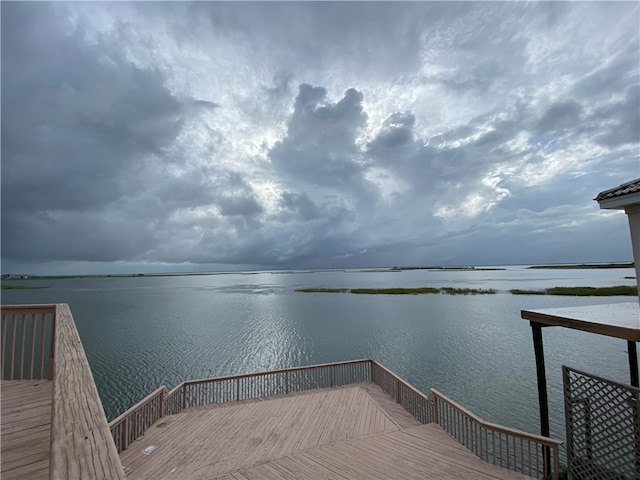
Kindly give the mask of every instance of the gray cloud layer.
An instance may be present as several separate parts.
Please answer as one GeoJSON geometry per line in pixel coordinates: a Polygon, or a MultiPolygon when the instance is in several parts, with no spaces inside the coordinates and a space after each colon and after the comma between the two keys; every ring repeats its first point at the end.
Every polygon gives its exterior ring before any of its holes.
{"type": "Polygon", "coordinates": [[[601,190],[640,175],[640,63],[639,9],[636,3],[371,3],[2,3],[2,270],[48,272],[82,270],[182,269],[233,266],[306,267],[618,260],[631,258],[628,235],[623,214],[599,212],[592,198],[601,190]]]}

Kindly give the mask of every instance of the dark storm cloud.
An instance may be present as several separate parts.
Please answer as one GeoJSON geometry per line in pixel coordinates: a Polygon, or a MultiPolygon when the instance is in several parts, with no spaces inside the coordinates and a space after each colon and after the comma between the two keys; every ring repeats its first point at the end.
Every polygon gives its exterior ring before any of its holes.
{"type": "Polygon", "coordinates": [[[192,36],[194,24],[200,25],[206,18],[212,31],[228,33],[239,39],[250,42],[259,50],[269,49],[271,54],[276,56],[282,66],[288,66],[293,73],[304,68],[312,60],[320,63],[331,62],[346,63],[347,67],[359,70],[366,69],[392,78],[400,72],[414,71],[420,68],[420,37],[425,24],[434,24],[444,18],[451,18],[461,14],[469,7],[461,4],[446,6],[437,2],[416,6],[407,3],[400,9],[392,3],[382,2],[367,3],[366,8],[353,2],[242,2],[235,4],[224,2],[197,2],[188,6],[190,13],[182,23],[175,22],[178,35],[188,38],[192,36]],[[371,53],[375,52],[376,62],[369,61],[371,53]]]}
{"type": "Polygon", "coordinates": [[[2,12],[2,259],[12,264],[54,261],[196,263],[306,267],[570,260],[596,259],[592,238],[604,246],[600,259],[625,247],[620,236],[608,243],[600,232],[624,226],[623,217],[599,215],[591,198],[600,191],[637,175],[640,120],[638,5],[619,3],[360,3],[356,2],[254,3],[4,3],[2,12]]]}
{"type": "Polygon", "coordinates": [[[383,123],[381,130],[373,141],[369,144],[368,149],[371,153],[379,149],[385,151],[402,148],[404,146],[413,142],[413,129],[415,122],[415,115],[409,112],[404,113],[396,112],[387,118],[383,123]]]}
{"type": "Polygon", "coordinates": [[[167,88],[165,76],[158,69],[140,68],[125,57],[117,36],[105,36],[92,43],[85,40],[82,23],[73,28],[65,17],[65,11],[52,4],[22,3],[4,3],[2,10],[2,254],[13,258],[106,261],[135,259],[153,249],[158,239],[153,230],[177,209],[209,204],[216,205],[223,216],[254,216],[263,211],[248,187],[234,174],[185,168],[186,159],[176,143],[189,108],[196,107],[214,111],[220,106],[215,102],[199,99],[179,99],[167,88]]]}
{"type": "Polygon", "coordinates": [[[62,32],[63,25],[55,27],[47,16],[49,5],[9,3],[3,6],[2,53],[2,117],[11,120],[2,122],[3,204],[8,211],[48,209],[80,210],[99,207],[119,199],[131,186],[126,176],[142,161],[143,155],[160,155],[180,131],[180,105],[164,86],[164,77],[157,71],[141,70],[125,60],[113,44],[89,45],[80,40],[81,32],[70,35],[62,32]],[[17,24],[14,14],[24,23],[17,24]]]}
{"type": "Polygon", "coordinates": [[[536,129],[537,133],[543,133],[551,131],[561,131],[566,129],[573,128],[579,123],[583,109],[580,104],[573,100],[564,100],[566,101],[557,102],[548,107],[543,115],[536,124],[536,129]]]}
{"type": "Polygon", "coordinates": [[[190,103],[195,107],[200,107],[211,110],[215,110],[215,109],[220,107],[221,105],[215,102],[205,100],[197,99],[199,100],[194,100],[190,103]]]}
{"type": "Polygon", "coordinates": [[[598,66],[591,72],[576,82],[572,90],[574,95],[602,99],[619,93],[626,90],[630,85],[637,84],[640,76],[637,60],[640,53],[640,46],[637,39],[630,38],[627,45],[612,58],[608,59],[598,66]]]}
{"type": "Polygon", "coordinates": [[[298,217],[306,221],[322,218],[320,208],[310,199],[306,193],[299,194],[288,192],[282,192],[280,204],[285,212],[281,217],[286,221],[290,218],[292,219],[298,217]]]}
{"type": "Polygon", "coordinates": [[[355,89],[347,90],[342,99],[335,103],[326,101],[327,91],[322,87],[316,87],[306,84],[301,84],[296,98],[294,111],[288,124],[287,136],[270,150],[269,156],[276,169],[285,175],[291,175],[300,181],[328,186],[344,186],[353,181],[358,183],[363,169],[358,160],[358,152],[355,141],[366,121],[367,117],[362,106],[363,95],[355,89]]]}
{"type": "Polygon", "coordinates": [[[602,132],[593,139],[599,144],[609,147],[614,147],[626,144],[640,144],[640,85],[633,85],[628,88],[624,99],[610,104],[598,109],[593,116],[605,125],[602,132]]]}

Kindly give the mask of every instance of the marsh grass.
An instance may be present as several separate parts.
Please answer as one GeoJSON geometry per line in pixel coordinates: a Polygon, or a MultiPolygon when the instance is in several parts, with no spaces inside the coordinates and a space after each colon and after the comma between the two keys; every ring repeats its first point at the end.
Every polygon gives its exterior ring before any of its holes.
{"type": "Polygon", "coordinates": [[[634,268],[634,262],[625,262],[623,263],[595,264],[578,264],[556,265],[535,265],[527,267],[529,269],[606,269],[629,268],[634,268]]]}
{"type": "Polygon", "coordinates": [[[14,285],[1,285],[0,288],[3,290],[21,290],[40,289],[44,289],[49,287],[47,286],[36,286],[14,285]]]}
{"type": "Polygon", "coordinates": [[[511,294],[518,295],[545,295],[547,294],[546,290],[532,290],[516,289],[513,289],[509,290],[511,294]]]}
{"type": "Polygon", "coordinates": [[[372,295],[406,295],[429,294],[437,294],[439,293],[453,295],[495,294],[497,291],[493,289],[479,289],[461,288],[445,287],[441,288],[429,287],[422,287],[418,288],[359,288],[348,290],[349,289],[326,288],[307,288],[297,289],[296,292],[313,293],[319,292],[322,293],[346,293],[372,295]]]}
{"type": "Polygon", "coordinates": [[[298,289],[294,290],[297,292],[310,293],[347,293],[349,289],[341,288],[300,288],[302,289],[298,289]]]}
{"type": "Polygon", "coordinates": [[[621,285],[623,286],[601,287],[587,287],[583,286],[579,287],[554,287],[543,290],[527,290],[513,289],[509,291],[513,294],[522,295],[546,295],[569,296],[638,296],[638,289],[634,286],[629,286],[621,285]]]}
{"type": "Polygon", "coordinates": [[[352,289],[350,293],[357,294],[390,294],[394,295],[413,294],[432,294],[439,293],[441,289],[430,287],[425,287],[421,288],[386,288],[382,289],[366,288],[352,289]]]}
{"type": "Polygon", "coordinates": [[[549,295],[564,295],[587,296],[638,296],[638,289],[634,286],[623,286],[601,287],[554,287],[546,290],[549,295]]]}
{"type": "Polygon", "coordinates": [[[495,294],[498,292],[494,289],[478,289],[462,288],[444,287],[441,289],[443,293],[451,295],[468,295],[489,294],[495,294]]]}

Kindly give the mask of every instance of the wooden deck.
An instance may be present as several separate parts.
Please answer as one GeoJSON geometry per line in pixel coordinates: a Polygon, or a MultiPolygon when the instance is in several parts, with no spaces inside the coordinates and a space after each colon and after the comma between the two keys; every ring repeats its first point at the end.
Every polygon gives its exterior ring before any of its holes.
{"type": "Polygon", "coordinates": [[[18,479],[49,479],[49,473],[50,437],[53,382],[46,380],[21,380],[7,381],[3,380],[0,385],[1,391],[1,425],[1,471],[0,476],[3,480],[18,479]]]}
{"type": "Polygon", "coordinates": [[[221,478],[227,480],[270,479],[394,479],[523,479],[528,477],[483,462],[434,424],[422,425],[373,383],[364,383],[342,387],[308,391],[291,395],[187,409],[180,414],[163,417],[140,438],[119,455],[128,479],[204,479],[221,478]]]}

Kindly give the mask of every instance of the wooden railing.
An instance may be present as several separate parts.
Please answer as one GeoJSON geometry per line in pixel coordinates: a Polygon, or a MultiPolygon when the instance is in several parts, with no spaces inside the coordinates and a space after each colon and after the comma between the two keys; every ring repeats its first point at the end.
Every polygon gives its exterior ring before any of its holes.
{"type": "Polygon", "coordinates": [[[188,381],[181,383],[170,391],[161,387],[110,423],[111,432],[118,451],[124,450],[160,417],[178,413],[187,408],[287,394],[294,392],[372,381],[423,424],[435,422],[462,444],[485,461],[532,476],[543,476],[546,467],[543,463],[542,448],[548,448],[552,453],[553,464],[549,467],[554,479],[558,478],[560,441],[512,429],[484,421],[434,389],[429,397],[374,360],[358,360],[352,361],[188,381]]]}
{"type": "Polygon", "coordinates": [[[50,436],[51,442],[49,461],[49,479],[72,478],[95,479],[125,479],[124,473],[91,372],[85,353],[68,305],[67,304],[48,305],[2,306],[0,310],[2,319],[2,378],[10,380],[49,379],[53,381],[53,389],[50,436]]]}
{"type": "Polygon", "coordinates": [[[145,431],[164,415],[164,411],[163,404],[167,389],[163,386],[153,392],[128,410],[125,414],[121,415],[109,423],[110,431],[118,452],[125,450],[129,444],[143,435],[145,431]]]}
{"type": "Polygon", "coordinates": [[[246,374],[184,382],[184,408],[193,407],[215,403],[245,400],[264,397],[280,395],[301,391],[339,386],[350,384],[370,381],[371,377],[369,359],[317,365],[246,374]]]}
{"type": "Polygon", "coordinates": [[[371,360],[358,360],[352,361],[333,363],[221,377],[187,381],[181,383],[168,392],[164,385],[108,424],[118,453],[124,451],[133,441],[142,436],[147,429],[160,418],[166,415],[177,414],[186,408],[288,394],[295,392],[371,381],[371,360]]]}
{"type": "Polygon", "coordinates": [[[2,306],[1,313],[1,329],[0,360],[1,364],[0,373],[0,380],[16,380],[53,379],[53,343],[55,324],[54,320],[56,307],[52,305],[27,305],[23,306],[2,306]]]}
{"type": "Polygon", "coordinates": [[[429,423],[433,422],[433,405],[431,400],[421,392],[389,370],[374,360],[370,360],[372,376],[371,380],[379,386],[386,393],[393,398],[407,410],[412,415],[423,424],[429,423]]]}
{"type": "Polygon", "coordinates": [[[563,443],[558,440],[529,433],[487,422],[445,396],[433,388],[432,394],[434,422],[439,424],[444,430],[479,457],[485,461],[508,469],[539,478],[551,473],[554,480],[558,480],[559,472],[559,446],[563,443]],[[551,465],[545,465],[545,451],[550,451],[551,465]]]}

